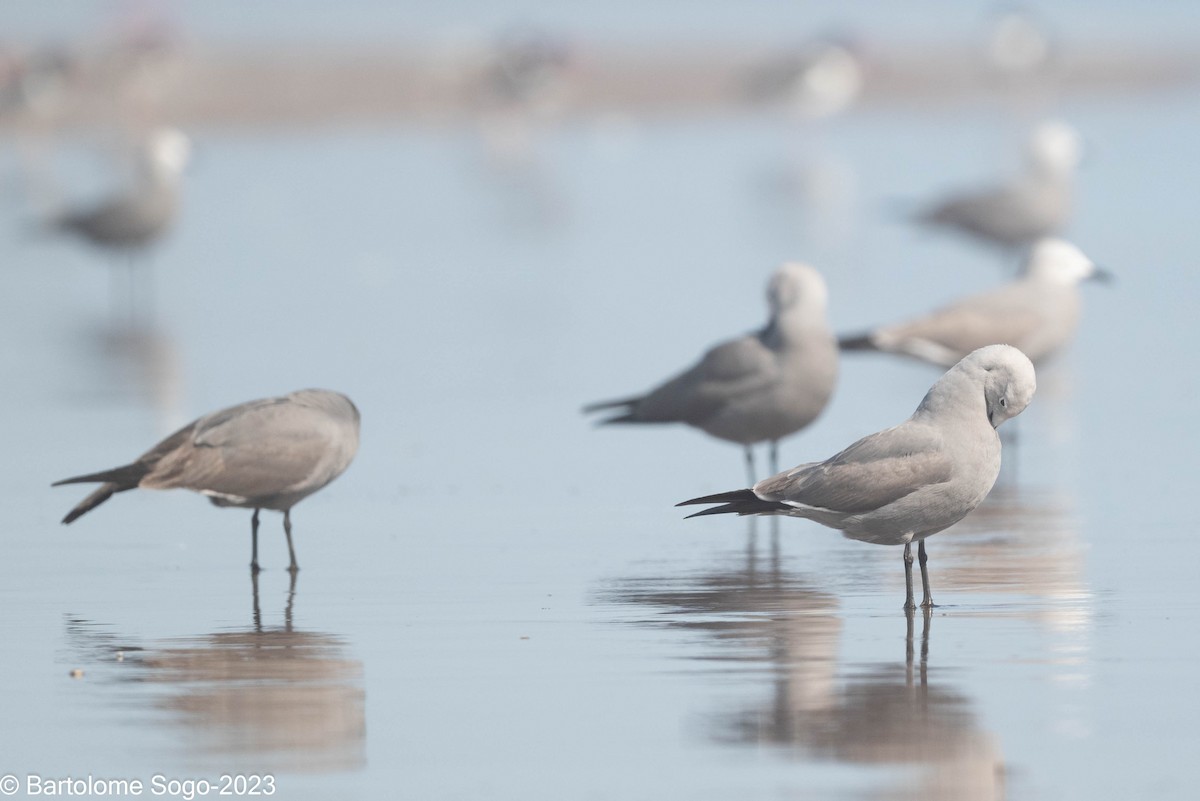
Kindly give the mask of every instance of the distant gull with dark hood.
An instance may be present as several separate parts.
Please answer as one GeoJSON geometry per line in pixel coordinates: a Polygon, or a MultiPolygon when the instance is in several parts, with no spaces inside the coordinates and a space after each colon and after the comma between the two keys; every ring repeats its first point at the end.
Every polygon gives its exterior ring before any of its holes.
{"type": "Polygon", "coordinates": [[[952,367],[932,386],[912,416],[899,425],[865,437],[825,461],[804,464],[761,481],[750,488],[691,499],[678,505],[719,504],[691,516],[731,513],[742,515],[782,515],[806,518],[842,531],[847,538],[885,545],[903,544],[906,582],[906,608],[914,609],[911,542],[918,541],[923,590],[922,607],[933,607],[924,540],[959,521],[981,503],[996,482],[1001,464],[1001,443],[996,428],[1025,409],[1036,392],[1035,367],[1018,349],[1007,345],[991,345],[975,351],[952,367]]]}
{"type": "Polygon", "coordinates": [[[774,274],[767,289],[771,319],[761,331],[719,344],[707,352],[698,363],[646,394],[587,406],[584,412],[615,412],[601,423],[686,423],[718,438],[744,445],[749,481],[755,481],[752,444],[769,441],[772,470],[777,470],[777,441],[811,424],[825,408],[835,386],[838,364],[838,345],[826,319],[828,295],[825,282],[817,270],[807,265],[787,263],[774,274]]]}
{"type": "Polygon", "coordinates": [[[284,396],[251,401],[206,415],[175,432],[130,464],[108,470],[61,480],[53,485],[101,482],[101,486],[68,513],[62,522],[67,525],[119,492],[139,488],[164,489],[181,488],[203,493],[214,505],[252,508],[252,571],[258,572],[257,539],[260,509],[282,511],[292,573],[299,569],[292,540],[290,509],[297,503],[330,483],[347,469],[358,449],[360,414],[348,397],[328,390],[307,389],[284,396]]]}
{"type": "Polygon", "coordinates": [[[912,320],[879,327],[860,335],[843,337],[839,344],[843,350],[872,350],[909,356],[943,367],[949,367],[976,349],[992,343],[1003,342],[1017,347],[1037,365],[1061,350],[1072,338],[1078,325],[1081,307],[1079,283],[1086,280],[1111,280],[1110,274],[1065,240],[1047,238],[1035,245],[1021,277],[997,288],[958,300],[912,320]]]}

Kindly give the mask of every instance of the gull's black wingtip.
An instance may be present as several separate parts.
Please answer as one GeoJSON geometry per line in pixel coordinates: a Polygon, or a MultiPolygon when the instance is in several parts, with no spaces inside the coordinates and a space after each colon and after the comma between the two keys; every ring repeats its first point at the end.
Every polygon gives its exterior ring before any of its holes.
{"type": "Polygon", "coordinates": [[[704,516],[734,513],[735,514],[742,514],[737,504],[730,503],[702,510],[685,516],[684,520],[704,516]]]}
{"type": "Polygon", "coordinates": [[[741,501],[749,501],[757,499],[752,490],[748,488],[733,491],[729,491],[706,496],[689,499],[675,504],[676,507],[691,505],[709,504],[716,503],[727,503],[741,501]]]}
{"type": "Polygon", "coordinates": [[[746,515],[751,514],[773,514],[787,511],[789,507],[783,503],[763,499],[757,496],[751,488],[690,499],[676,504],[676,507],[689,505],[714,504],[719,505],[686,516],[685,519],[707,515],[730,514],[746,515]]]}

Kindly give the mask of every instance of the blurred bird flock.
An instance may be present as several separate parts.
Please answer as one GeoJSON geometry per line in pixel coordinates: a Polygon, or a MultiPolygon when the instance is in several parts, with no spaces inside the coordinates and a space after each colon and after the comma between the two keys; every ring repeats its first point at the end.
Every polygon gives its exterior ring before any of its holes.
{"type": "MultiPolygon", "coordinates": [[[[155,278],[178,267],[165,245],[189,221],[208,212],[188,198],[189,175],[214,168],[205,140],[232,131],[390,130],[406,126],[467,138],[484,155],[475,168],[491,170],[523,187],[507,210],[518,251],[526,236],[560,236],[555,224],[525,229],[521,203],[533,197],[540,220],[560,221],[554,187],[543,175],[550,130],[587,129],[615,153],[639,137],[642,125],[759,116],[781,122],[792,146],[805,154],[767,186],[782,207],[803,195],[805,219],[796,221],[794,240],[805,244],[752,272],[732,263],[722,286],[744,306],[762,291],[761,276],[771,271],[766,325],[738,338],[726,319],[698,323],[671,304],[661,304],[636,330],[669,330],[675,340],[695,343],[683,360],[603,373],[606,385],[577,381],[593,397],[555,398],[555,412],[588,429],[578,407],[605,413],[600,423],[682,423],[743,448],[749,488],[692,500],[728,504],[713,511],[779,514],[788,500],[787,478],[838,468],[833,452],[805,454],[804,465],[771,480],[779,465],[778,443],[819,429],[833,407],[868,408],[896,375],[886,357],[862,357],[869,370],[889,364],[870,392],[844,398],[837,387],[854,350],[906,356],[945,370],[985,345],[1010,344],[1021,349],[1037,367],[1068,372],[1089,280],[1109,281],[1122,267],[1073,237],[1080,182],[1092,157],[1088,132],[1065,111],[1072,100],[1193,91],[1200,77],[1200,50],[1170,43],[1115,46],[1076,38],[1055,20],[1055,8],[979,7],[970,38],[939,39],[937,25],[888,39],[880,29],[815,26],[754,41],[716,26],[705,34],[657,42],[664,13],[656,16],[654,32],[588,36],[587,25],[517,22],[459,27],[440,37],[426,31],[393,40],[377,32],[356,42],[321,38],[321,20],[334,19],[337,11],[308,4],[308,36],[252,37],[194,35],[185,24],[189,4],[137,3],[90,7],[89,34],[9,36],[0,42],[0,138],[11,170],[1,177],[10,226],[31,261],[70,247],[86,249],[97,270],[108,270],[108,297],[97,295],[91,312],[97,337],[147,374],[127,382],[147,385],[153,409],[169,409],[154,426],[160,430],[218,406],[200,408],[180,397],[186,391],[165,330],[179,311],[218,317],[155,278]],[[813,165],[806,156],[827,150],[839,118],[986,108],[1013,131],[1010,150],[981,155],[978,141],[945,153],[955,166],[940,193],[868,198],[862,225],[908,228],[916,242],[954,242],[964,271],[972,271],[993,288],[909,304],[912,294],[897,290],[887,315],[847,328],[838,319],[838,289],[885,297],[922,269],[920,248],[897,255],[903,266],[854,263],[853,247],[833,252],[842,275],[859,277],[828,282],[825,238],[843,233],[838,208],[846,164],[813,165]],[[983,162],[994,168],[963,182],[962,164],[983,162]],[[769,448],[768,472],[751,448],[765,442],[769,448]],[[674,375],[642,395],[622,396],[674,375]]],[[[312,445],[303,470],[317,470],[295,494],[289,486],[262,487],[261,461],[243,492],[236,470],[205,465],[204,472],[138,484],[169,442],[194,452],[201,444],[168,439],[132,465],[68,480],[111,482],[100,486],[100,500],[135,486],[185,487],[208,495],[217,504],[253,507],[255,631],[262,634],[258,597],[258,507],[290,512],[291,502],[329,484],[354,457],[349,433],[341,445],[336,470],[312,445]]],[[[671,608],[683,625],[694,615],[736,612],[754,617],[794,602],[815,628],[787,643],[820,652],[827,633],[820,630],[837,590],[794,588],[779,570],[780,526],[771,528],[776,591],[765,603],[755,568],[747,567],[744,586],[690,591],[624,586],[620,581],[601,594],[619,604],[671,608]]],[[[554,349],[552,327],[518,302],[503,310],[484,347],[430,335],[431,361],[469,374],[438,398],[448,417],[488,416],[491,389],[470,385],[471,360],[487,358],[511,338],[514,348],[529,348],[519,367],[537,372],[538,348],[554,349]]],[[[1019,498],[1017,432],[1006,442],[1006,465],[991,499],[975,513],[1013,525],[1018,540],[1038,527],[1019,498]]],[[[126,452],[98,454],[95,447],[46,431],[40,438],[57,465],[43,483],[75,471],[122,463],[153,440],[129,442],[126,452]]],[[[412,302],[451,317],[526,291],[496,292],[506,279],[463,279],[450,294],[421,297],[414,280],[412,302]]],[[[392,405],[364,403],[353,385],[328,387],[353,397],[354,448],[361,407],[364,451],[370,448],[375,419],[384,433],[410,424],[406,402],[426,389],[407,385],[392,405]]],[[[758,711],[727,728],[727,736],[760,741],[800,742],[806,730],[758,711]]],[[[439,454],[455,453],[463,471],[504,472],[501,455],[476,453],[465,434],[462,441],[439,441],[439,454]]],[[[352,734],[339,729],[337,769],[360,766],[362,696],[350,692],[352,734]]],[[[387,316],[372,321],[372,370],[405,372],[407,366],[391,363],[387,316]]],[[[593,351],[615,366],[646,349],[644,338],[594,337],[603,340],[593,351]]],[[[1000,797],[993,775],[985,793],[952,775],[924,797],[1000,797]]],[[[621,502],[566,481],[573,503],[601,516],[621,502]]],[[[552,452],[564,429],[526,427],[532,458],[552,452]]],[[[343,192],[335,200],[343,217],[329,227],[352,232],[359,210],[354,192],[343,192]]],[[[688,284],[687,264],[645,265],[680,276],[673,298],[689,303],[689,293],[712,290],[688,284]]],[[[979,731],[971,731],[968,761],[983,753],[984,775],[1000,762],[979,731]]],[[[324,643],[329,636],[292,631],[296,557],[293,551],[285,635],[324,643]]],[[[259,396],[259,386],[220,383],[224,406],[259,396]]],[[[406,253],[387,254],[377,271],[402,276],[425,265],[406,262],[406,253]]],[[[731,474],[682,478],[696,484],[692,496],[725,486],[731,474]]],[[[904,545],[909,607],[913,607],[910,539],[858,538],[904,545]]],[[[990,586],[999,573],[1028,569],[1005,564],[957,586],[990,586]]],[[[908,609],[907,678],[898,684],[913,687],[914,625],[908,609]]],[[[269,431],[240,451],[272,458],[269,431]]],[[[562,302],[554,275],[540,275],[548,303],[562,302]]],[[[332,353],[313,363],[313,385],[331,373],[332,353]]],[[[272,180],[272,175],[244,175],[230,193],[272,180]]],[[[678,482],[661,491],[664,509],[682,500],[678,482]]],[[[541,373],[520,392],[531,396],[556,378],[541,373]]],[[[928,383],[922,365],[906,364],[917,376],[898,395],[928,383]]],[[[748,565],[756,565],[759,543],[752,525],[747,540],[748,565]]],[[[921,535],[920,564],[926,599],[925,626],[931,600],[921,535]]],[[[789,680],[804,688],[825,680],[799,670],[789,680]]],[[[616,320],[646,310],[645,303],[603,313],[616,320]]],[[[390,451],[370,458],[419,460],[423,454],[390,451]]],[[[623,477],[618,460],[605,469],[610,488],[623,477]]],[[[571,263],[571,247],[562,247],[562,270],[586,269],[571,263]]],[[[470,6],[464,13],[495,20],[496,11],[470,6]]],[[[906,159],[903,140],[888,145],[894,159],[906,159]]],[[[264,349],[287,347],[263,329],[264,349]]],[[[180,514],[208,514],[179,498],[180,514]]],[[[87,639],[87,626],[73,621],[70,636],[87,639]]],[[[467,238],[476,234],[447,221],[446,230],[467,238]]],[[[987,396],[989,423],[1002,389],[987,396]]],[[[920,658],[922,686],[928,649],[928,627],[920,658]]],[[[833,715],[793,700],[806,715],[833,715]]],[[[595,445],[610,459],[622,444],[595,445]]],[[[668,455],[655,464],[686,470],[668,455]]],[[[899,407],[912,408],[921,395],[905,396],[899,407]]],[[[834,526],[806,506],[802,515],[834,526]]],[[[266,292],[247,303],[274,304],[266,292]]],[[[728,527],[729,537],[743,537],[742,527],[728,527]]]]}

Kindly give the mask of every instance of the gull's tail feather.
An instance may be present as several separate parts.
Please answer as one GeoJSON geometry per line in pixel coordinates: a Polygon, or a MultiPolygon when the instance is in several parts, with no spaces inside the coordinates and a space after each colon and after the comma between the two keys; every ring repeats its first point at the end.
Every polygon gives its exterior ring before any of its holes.
{"type": "Polygon", "coordinates": [[[119,467],[88,474],[81,475],[54,482],[51,486],[56,486],[79,483],[114,483],[120,485],[130,484],[130,488],[136,485],[147,472],[146,466],[140,463],[133,463],[119,467]]]}
{"type": "Polygon", "coordinates": [[[592,403],[583,407],[582,411],[586,414],[604,410],[615,409],[623,407],[631,407],[637,404],[641,400],[641,396],[615,400],[611,400],[592,403]]]}
{"type": "Polygon", "coordinates": [[[873,335],[870,332],[861,334],[843,336],[839,338],[838,343],[840,349],[848,351],[870,351],[879,350],[873,339],[873,335]]]}
{"type": "Polygon", "coordinates": [[[136,488],[148,470],[145,464],[135,463],[112,469],[73,477],[54,482],[53,487],[67,484],[100,482],[101,486],[73,508],[62,520],[62,524],[69,524],[84,514],[103,503],[114,494],[136,488]]]}
{"type": "Polygon", "coordinates": [[[636,405],[642,401],[641,396],[616,400],[604,401],[590,404],[584,407],[582,411],[587,414],[603,411],[616,411],[615,415],[597,421],[596,425],[605,425],[615,423],[624,423],[647,422],[637,418],[635,412],[636,405]]]}
{"type": "Polygon", "coordinates": [[[74,507],[62,520],[62,524],[69,524],[84,514],[108,500],[114,493],[133,488],[131,487],[122,487],[115,483],[105,483],[74,507]]]}
{"type": "Polygon", "coordinates": [[[690,499],[676,504],[677,506],[708,504],[721,504],[721,505],[689,515],[685,519],[702,516],[729,513],[741,515],[764,514],[785,511],[789,508],[785,504],[761,499],[750,489],[739,490],[690,499]]]}

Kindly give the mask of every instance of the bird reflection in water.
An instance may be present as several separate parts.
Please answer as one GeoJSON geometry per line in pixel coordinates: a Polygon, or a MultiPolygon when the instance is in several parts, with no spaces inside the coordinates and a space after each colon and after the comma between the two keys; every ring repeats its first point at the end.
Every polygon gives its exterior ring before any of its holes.
{"type": "Polygon", "coordinates": [[[930,639],[930,610],[907,610],[905,662],[862,665],[831,683],[818,704],[801,688],[792,687],[795,676],[778,672],[770,705],[716,717],[717,739],[734,744],[768,744],[783,747],[796,756],[858,765],[912,767],[917,770],[881,784],[868,797],[927,799],[997,799],[1004,796],[1004,763],[996,739],[979,725],[970,699],[951,687],[931,680],[928,662],[930,639]],[[915,616],[922,615],[919,655],[914,640],[915,616]]]}
{"type": "Polygon", "coordinates": [[[157,417],[157,429],[165,433],[174,430],[186,422],[182,357],[176,342],[166,331],[153,325],[139,326],[107,326],[92,330],[82,348],[90,351],[87,361],[98,374],[84,385],[89,393],[109,397],[126,397],[150,407],[157,417]]]}
{"type": "Polygon", "coordinates": [[[85,620],[68,619],[66,636],[74,651],[91,662],[89,673],[122,685],[132,706],[150,706],[166,714],[164,728],[183,731],[181,745],[188,758],[226,770],[329,772],[365,767],[365,693],[362,687],[362,663],[347,656],[345,642],[333,634],[300,630],[294,624],[296,574],[292,574],[282,626],[263,625],[256,575],[253,579],[253,625],[245,629],[221,630],[205,636],[172,638],[140,647],[98,629],[98,625],[85,620]]]}
{"type": "Polygon", "coordinates": [[[970,698],[938,679],[936,670],[929,669],[930,613],[908,610],[904,660],[847,664],[838,659],[843,623],[836,595],[817,589],[816,577],[786,572],[775,558],[763,569],[749,557],[741,569],[700,575],[624,580],[604,600],[652,608],[658,613],[636,622],[704,632],[716,640],[717,650],[706,649],[697,659],[719,661],[754,678],[770,675],[770,698],[745,709],[712,713],[703,718],[712,738],[721,743],[776,748],[786,757],[811,762],[829,761],[900,772],[879,773],[865,797],[957,800],[996,799],[1004,796],[1004,762],[996,739],[981,726],[970,698]],[[915,635],[915,614],[923,617],[919,645],[915,635]]]}

